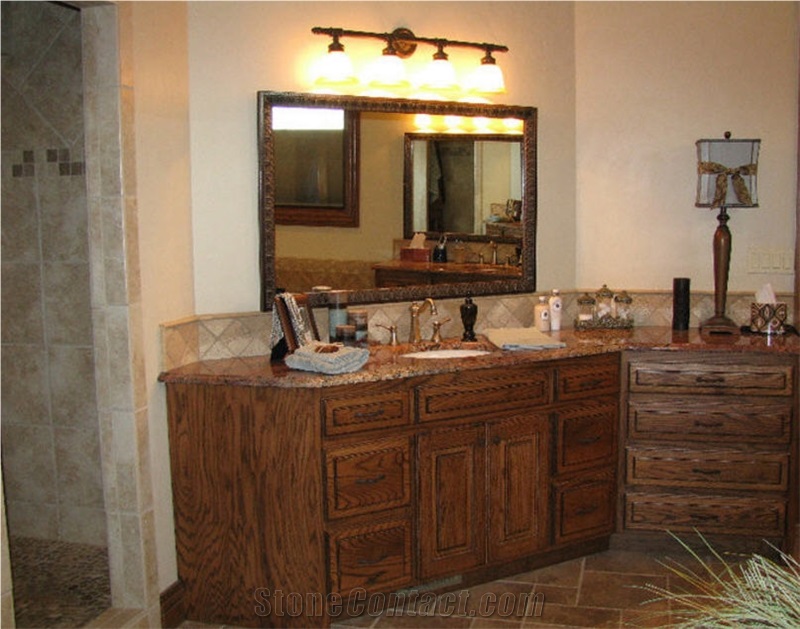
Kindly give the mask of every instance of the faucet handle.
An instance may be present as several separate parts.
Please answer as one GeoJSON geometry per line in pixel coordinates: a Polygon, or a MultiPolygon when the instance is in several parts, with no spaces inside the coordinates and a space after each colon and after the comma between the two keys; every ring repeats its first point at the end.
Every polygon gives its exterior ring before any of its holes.
{"type": "Polygon", "coordinates": [[[392,346],[398,346],[397,331],[397,325],[391,325],[375,324],[379,327],[387,330],[390,334],[390,340],[389,344],[392,346]]]}
{"type": "Polygon", "coordinates": [[[441,327],[446,323],[451,321],[450,316],[445,319],[441,320],[436,320],[432,321],[433,332],[431,342],[436,343],[442,343],[441,332],[441,327]]]}

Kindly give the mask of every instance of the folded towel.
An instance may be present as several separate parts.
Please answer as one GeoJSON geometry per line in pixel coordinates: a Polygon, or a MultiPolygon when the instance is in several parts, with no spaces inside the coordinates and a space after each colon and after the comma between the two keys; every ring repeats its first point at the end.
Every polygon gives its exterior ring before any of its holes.
{"type": "Polygon", "coordinates": [[[554,339],[535,328],[500,328],[484,330],[484,334],[493,344],[506,350],[550,349],[566,347],[566,343],[554,339]]]}
{"type": "Polygon", "coordinates": [[[284,359],[285,364],[293,369],[331,374],[347,373],[359,370],[369,359],[369,351],[363,348],[347,347],[314,341],[299,348],[284,359]]]}

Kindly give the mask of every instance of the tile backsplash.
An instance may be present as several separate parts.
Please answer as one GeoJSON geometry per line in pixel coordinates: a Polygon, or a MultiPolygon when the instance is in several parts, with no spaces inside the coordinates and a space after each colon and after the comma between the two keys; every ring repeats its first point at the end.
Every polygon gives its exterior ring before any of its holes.
{"type": "MultiPolygon", "coordinates": [[[[213,315],[200,315],[162,324],[162,368],[166,370],[201,360],[267,355],[270,350],[271,313],[250,312],[213,315]]],[[[479,334],[487,328],[502,327],[527,327],[533,325],[533,307],[540,293],[481,297],[472,298],[478,306],[478,319],[474,330],[479,334]]],[[[672,291],[632,291],[628,290],[633,299],[632,310],[636,326],[672,326],[672,291]]],[[[398,330],[398,338],[402,343],[408,339],[409,331],[408,302],[364,305],[358,307],[369,312],[369,340],[387,344],[390,334],[379,325],[396,325],[398,330]]],[[[462,332],[459,310],[462,299],[437,300],[440,321],[450,316],[451,321],[442,327],[443,338],[460,336],[462,332]]],[[[692,292],[690,326],[695,327],[714,313],[714,292],[692,292]]],[[[749,322],[752,294],[728,292],[727,315],[741,325],[749,322]]],[[[586,291],[561,291],[564,312],[562,327],[571,327],[577,313],[576,299],[586,291]]],[[[324,308],[314,311],[321,337],[327,336],[327,313],[324,308]]],[[[424,314],[421,323],[423,337],[429,337],[431,332],[430,317],[424,314]]],[[[792,295],[777,295],[780,300],[788,302],[790,310],[788,320],[793,322],[792,295]]]]}

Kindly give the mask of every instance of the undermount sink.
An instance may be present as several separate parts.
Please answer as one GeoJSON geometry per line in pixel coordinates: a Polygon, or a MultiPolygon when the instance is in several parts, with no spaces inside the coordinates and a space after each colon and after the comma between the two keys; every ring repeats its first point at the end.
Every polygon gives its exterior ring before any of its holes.
{"type": "Polygon", "coordinates": [[[490,351],[477,349],[465,349],[439,349],[423,351],[419,351],[403,354],[400,356],[408,358],[433,359],[452,359],[473,357],[487,355],[491,353],[490,351]]]}

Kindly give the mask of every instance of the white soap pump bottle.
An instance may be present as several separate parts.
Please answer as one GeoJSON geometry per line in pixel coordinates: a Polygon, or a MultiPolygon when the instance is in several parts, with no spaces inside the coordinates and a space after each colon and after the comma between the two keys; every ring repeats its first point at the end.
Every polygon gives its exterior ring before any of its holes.
{"type": "Polygon", "coordinates": [[[544,332],[548,332],[550,329],[550,314],[546,296],[542,295],[538,299],[539,303],[534,306],[534,315],[535,325],[538,330],[544,332]]]}
{"type": "Polygon", "coordinates": [[[553,289],[550,297],[549,298],[550,324],[550,329],[554,331],[558,331],[561,329],[562,309],[562,299],[558,289],[553,289]]]}

